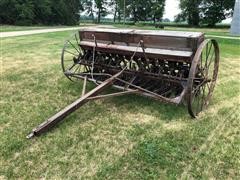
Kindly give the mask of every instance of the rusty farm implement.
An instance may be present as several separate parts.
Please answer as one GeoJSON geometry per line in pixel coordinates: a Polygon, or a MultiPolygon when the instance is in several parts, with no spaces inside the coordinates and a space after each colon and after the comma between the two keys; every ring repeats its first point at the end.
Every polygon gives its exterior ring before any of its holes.
{"type": "Polygon", "coordinates": [[[83,88],[81,97],[47,120],[34,129],[27,137],[30,138],[41,134],[62,120],[71,113],[89,101],[103,98],[128,94],[137,94],[155,99],[160,101],[177,105],[183,103],[187,106],[189,114],[194,118],[207,107],[211,98],[217,78],[219,63],[219,50],[218,43],[212,39],[205,39],[204,34],[196,32],[153,31],[146,30],[110,29],[89,28],[81,30],[74,34],[70,40],[67,40],[62,51],[61,63],[63,72],[66,77],[72,81],[79,79],[83,79],[83,88]],[[108,94],[101,94],[101,92],[110,86],[119,90],[119,92],[108,94]],[[87,81],[92,82],[97,86],[86,94],[86,85],[87,81]]]}

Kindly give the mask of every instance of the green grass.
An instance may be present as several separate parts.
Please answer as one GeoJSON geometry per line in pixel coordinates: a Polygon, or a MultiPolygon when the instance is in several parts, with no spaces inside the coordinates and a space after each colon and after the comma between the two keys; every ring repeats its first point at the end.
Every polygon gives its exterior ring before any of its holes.
{"type": "MultiPolygon", "coordinates": [[[[42,136],[28,141],[25,136],[37,125],[79,97],[81,93],[82,82],[73,83],[66,79],[61,71],[60,62],[60,55],[64,40],[73,32],[58,32],[45,34],[1,39],[1,87],[0,92],[1,96],[0,103],[0,179],[85,179],[171,179],[180,178],[187,179],[191,178],[204,179],[240,179],[240,128],[239,124],[240,104],[240,88],[239,72],[240,40],[218,39],[221,50],[221,59],[219,77],[212,101],[208,109],[202,113],[197,120],[191,120],[184,106],[177,107],[173,105],[163,104],[150,99],[133,95],[112,98],[88,103],[68,117],[56,127],[42,136]]],[[[88,85],[89,90],[94,85],[88,85]]]]}
{"type": "Polygon", "coordinates": [[[0,32],[5,32],[18,31],[33,30],[43,29],[56,28],[62,28],[73,27],[71,26],[22,26],[6,25],[0,25],[0,32]]]}

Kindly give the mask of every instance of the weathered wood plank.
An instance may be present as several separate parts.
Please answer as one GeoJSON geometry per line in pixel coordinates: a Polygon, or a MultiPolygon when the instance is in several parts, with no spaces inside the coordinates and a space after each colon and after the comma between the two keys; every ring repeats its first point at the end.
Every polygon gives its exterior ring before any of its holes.
{"type": "Polygon", "coordinates": [[[125,43],[126,45],[130,45],[139,43],[140,40],[143,40],[144,44],[145,47],[150,48],[174,49],[177,50],[190,50],[195,51],[204,38],[204,36],[202,33],[190,32],[186,32],[164,31],[143,30],[109,29],[104,29],[95,28],[91,29],[85,29],[80,31],[80,34],[81,40],[88,41],[94,40],[93,39],[93,35],[95,36],[97,41],[100,42],[105,42],[105,41],[117,44],[121,43],[125,43]]]}
{"type": "Polygon", "coordinates": [[[131,34],[148,35],[166,36],[173,37],[177,37],[194,38],[198,38],[204,35],[203,33],[199,32],[190,32],[174,31],[156,30],[143,30],[125,29],[117,29],[111,28],[113,29],[101,28],[86,28],[80,31],[85,32],[96,32],[105,33],[103,32],[109,33],[113,33],[117,34],[121,33],[126,34],[131,34]]]}
{"type": "MultiPolygon", "coordinates": [[[[192,51],[185,51],[173,50],[165,49],[149,48],[145,48],[145,52],[148,58],[159,58],[177,60],[184,61],[190,61],[192,57],[193,53],[192,51]]],[[[115,53],[127,55],[134,55],[132,54],[136,51],[137,52],[136,55],[138,57],[144,57],[144,54],[141,47],[137,48],[136,46],[127,46],[111,44],[99,43],[97,43],[96,51],[99,51],[109,53],[115,53]]],[[[95,43],[94,42],[86,41],[82,41],[81,40],[80,45],[83,49],[87,49],[92,50],[95,45],[95,43]]]]}

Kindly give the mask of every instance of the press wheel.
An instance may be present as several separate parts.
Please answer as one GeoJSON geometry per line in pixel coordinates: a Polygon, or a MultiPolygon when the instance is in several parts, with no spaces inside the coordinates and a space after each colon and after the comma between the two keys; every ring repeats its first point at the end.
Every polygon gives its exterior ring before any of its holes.
{"type": "Polygon", "coordinates": [[[188,106],[188,110],[190,115],[195,118],[199,113],[207,107],[212,96],[213,92],[216,82],[218,74],[219,62],[219,48],[218,43],[214,40],[209,39],[202,42],[197,51],[192,62],[189,74],[189,77],[187,85],[187,89],[186,98],[188,106]]]}

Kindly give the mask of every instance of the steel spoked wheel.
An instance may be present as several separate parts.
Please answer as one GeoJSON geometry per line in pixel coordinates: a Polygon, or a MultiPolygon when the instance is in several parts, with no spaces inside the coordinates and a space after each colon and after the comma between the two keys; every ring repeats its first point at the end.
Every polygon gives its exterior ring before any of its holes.
{"type": "Polygon", "coordinates": [[[83,72],[87,72],[88,70],[89,69],[85,66],[81,64],[81,62],[84,58],[85,54],[83,50],[81,48],[79,44],[80,42],[79,34],[77,31],[70,39],[65,42],[62,52],[61,61],[62,70],[66,77],[72,81],[77,80],[76,75],[83,72]]]}
{"type": "Polygon", "coordinates": [[[203,110],[207,107],[212,96],[213,91],[216,83],[218,73],[219,63],[219,48],[217,42],[214,40],[205,40],[199,47],[192,62],[191,67],[189,74],[189,78],[188,82],[186,98],[187,99],[188,107],[189,114],[193,117],[195,117],[203,110]]]}

